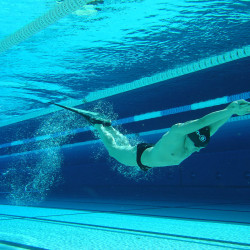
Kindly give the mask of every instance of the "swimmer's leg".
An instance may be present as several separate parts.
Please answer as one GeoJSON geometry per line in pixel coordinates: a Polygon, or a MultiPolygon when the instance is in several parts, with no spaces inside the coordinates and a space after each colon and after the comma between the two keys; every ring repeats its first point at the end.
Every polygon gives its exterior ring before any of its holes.
{"type": "Polygon", "coordinates": [[[114,129],[112,129],[99,124],[95,124],[94,127],[97,130],[104,145],[108,151],[110,156],[117,160],[119,162],[125,165],[130,166],[137,166],[136,159],[136,147],[132,147],[130,144],[122,145],[117,145],[116,140],[118,139],[116,135],[116,134],[123,137],[122,138],[123,140],[125,136],[124,136],[114,129]]]}
{"type": "Polygon", "coordinates": [[[104,126],[99,124],[95,124],[94,127],[98,132],[101,140],[108,151],[110,155],[111,155],[114,149],[117,148],[116,141],[115,143],[115,138],[113,136],[104,126]]]}
{"type": "Polygon", "coordinates": [[[105,127],[98,124],[94,125],[94,126],[97,130],[98,131],[101,138],[101,140],[105,142],[104,144],[106,147],[105,143],[109,142],[108,143],[109,145],[112,144],[112,146],[117,146],[119,143],[119,146],[131,146],[127,137],[122,134],[117,130],[112,127],[113,126],[107,127],[105,125],[105,127]]]}
{"type": "Polygon", "coordinates": [[[111,125],[110,127],[106,127],[106,130],[112,134],[115,139],[117,145],[119,141],[119,144],[122,146],[131,146],[131,145],[127,137],[118,131],[119,130],[114,129],[111,125]]]}

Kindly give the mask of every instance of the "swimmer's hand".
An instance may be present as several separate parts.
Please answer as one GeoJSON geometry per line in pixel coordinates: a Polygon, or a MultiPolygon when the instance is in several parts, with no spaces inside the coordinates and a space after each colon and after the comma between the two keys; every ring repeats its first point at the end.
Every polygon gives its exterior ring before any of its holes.
{"type": "Polygon", "coordinates": [[[240,115],[238,116],[250,114],[250,102],[248,102],[244,100],[237,100],[239,101],[235,101],[230,104],[229,104],[227,108],[231,110],[233,114],[240,115]]]}

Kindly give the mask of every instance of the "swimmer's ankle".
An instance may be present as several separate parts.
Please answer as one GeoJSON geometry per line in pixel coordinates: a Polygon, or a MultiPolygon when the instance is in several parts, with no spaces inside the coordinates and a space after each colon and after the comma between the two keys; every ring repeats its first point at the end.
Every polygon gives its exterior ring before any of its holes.
{"type": "Polygon", "coordinates": [[[101,124],[93,124],[93,126],[95,129],[99,129],[104,126],[101,124]]]}

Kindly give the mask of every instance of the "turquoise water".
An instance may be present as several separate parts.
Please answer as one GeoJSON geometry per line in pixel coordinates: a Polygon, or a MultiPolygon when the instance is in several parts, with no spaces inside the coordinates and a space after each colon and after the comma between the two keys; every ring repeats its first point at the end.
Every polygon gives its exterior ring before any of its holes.
{"type": "MultiPolygon", "coordinates": [[[[74,14],[69,15],[0,56],[1,72],[1,119],[10,119],[31,112],[36,112],[45,108],[40,102],[47,102],[52,99],[58,101],[75,99],[81,100],[87,93],[139,79],[148,76],[214,55],[240,48],[249,44],[249,1],[188,1],[184,0],[174,1],[152,0],[124,1],[108,0],[103,3],[92,7],[96,11],[93,15],[81,16],[74,14]]],[[[2,24],[0,32],[0,39],[14,32],[56,5],[55,1],[24,1],[17,3],[3,0],[0,12],[0,20],[2,24]]]]}
{"type": "MultiPolygon", "coordinates": [[[[113,120],[113,125],[128,136],[133,145],[143,141],[155,143],[173,124],[199,118],[210,112],[221,109],[234,100],[250,97],[249,79],[250,1],[148,0],[107,0],[84,6],[0,55],[0,249],[182,249],[250,249],[249,228],[250,198],[250,145],[249,116],[231,118],[212,139],[208,147],[177,166],[153,169],[146,173],[137,168],[131,169],[112,160],[88,124],[77,116],[50,106],[49,101],[61,102],[103,113],[113,120]]],[[[8,0],[3,0],[0,10],[0,40],[26,25],[39,16],[60,4],[53,0],[12,2],[8,0]]]]}

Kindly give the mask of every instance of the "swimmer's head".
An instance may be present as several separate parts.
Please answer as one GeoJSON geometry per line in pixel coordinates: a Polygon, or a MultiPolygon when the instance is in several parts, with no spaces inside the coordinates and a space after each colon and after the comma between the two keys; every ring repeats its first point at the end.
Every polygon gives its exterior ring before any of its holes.
{"type": "Polygon", "coordinates": [[[207,126],[203,128],[190,134],[188,134],[188,137],[191,139],[195,146],[196,147],[200,148],[201,147],[206,147],[208,144],[210,140],[210,128],[207,126]]]}

